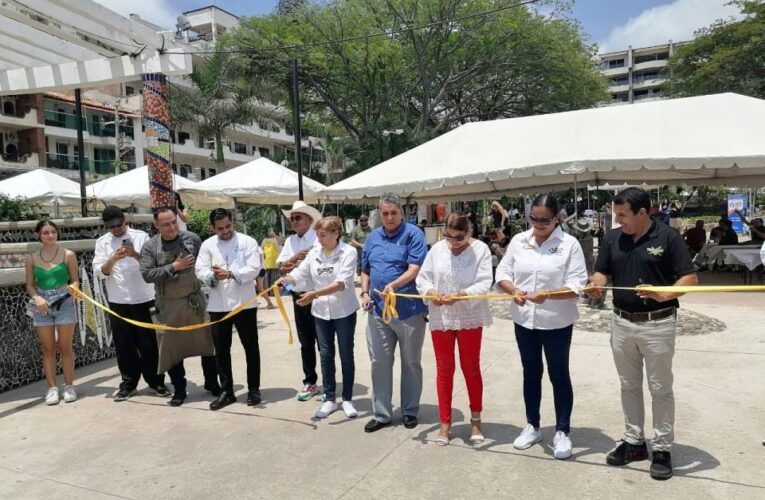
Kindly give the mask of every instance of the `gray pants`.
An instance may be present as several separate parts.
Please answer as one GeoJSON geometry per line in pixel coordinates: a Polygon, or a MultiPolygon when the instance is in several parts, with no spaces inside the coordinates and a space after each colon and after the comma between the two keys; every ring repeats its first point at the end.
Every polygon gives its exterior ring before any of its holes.
{"type": "Polygon", "coordinates": [[[404,320],[392,320],[390,325],[385,324],[382,319],[370,313],[368,317],[367,342],[371,364],[374,420],[385,423],[390,422],[392,417],[392,403],[393,367],[395,355],[396,342],[400,343],[401,363],[401,403],[402,415],[417,416],[423,384],[423,375],[421,363],[421,356],[426,327],[424,313],[413,316],[404,320]]]}
{"type": "Polygon", "coordinates": [[[632,444],[641,444],[645,441],[644,428],[645,414],[643,396],[643,365],[644,363],[652,402],[652,414],[654,433],[651,448],[655,451],[669,451],[674,438],[675,401],[674,403],[672,363],[674,353],[676,326],[676,320],[674,316],[659,320],[640,323],[633,323],[612,313],[611,336],[611,345],[616,368],[621,381],[621,399],[625,422],[625,441],[632,444]]]}

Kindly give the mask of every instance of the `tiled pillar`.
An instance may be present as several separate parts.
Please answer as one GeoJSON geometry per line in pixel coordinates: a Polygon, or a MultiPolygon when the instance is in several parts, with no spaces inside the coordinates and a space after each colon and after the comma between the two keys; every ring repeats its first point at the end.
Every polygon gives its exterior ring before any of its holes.
{"type": "Polygon", "coordinates": [[[145,130],[144,134],[147,145],[144,151],[145,163],[148,167],[151,201],[152,208],[164,206],[176,206],[173,191],[173,184],[170,149],[168,89],[165,74],[142,74],[143,87],[143,122],[145,130]]]}

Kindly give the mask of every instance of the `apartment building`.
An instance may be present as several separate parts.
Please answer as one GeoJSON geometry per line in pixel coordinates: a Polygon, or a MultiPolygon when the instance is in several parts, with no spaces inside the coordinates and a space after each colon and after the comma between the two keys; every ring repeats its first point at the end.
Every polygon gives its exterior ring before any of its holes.
{"type": "MultiPolygon", "coordinates": [[[[79,179],[79,166],[75,110],[73,93],[50,93],[0,97],[0,179],[40,167],[52,168],[58,174],[75,179],[79,179]]],[[[142,99],[140,93],[141,81],[83,91],[83,132],[86,177],[90,180],[142,165],[146,144],[141,121],[142,99]]],[[[248,125],[239,125],[226,130],[223,138],[224,164],[215,163],[215,138],[203,136],[194,130],[171,130],[173,158],[172,167],[177,174],[195,180],[202,180],[229,168],[243,164],[260,157],[267,157],[279,162],[295,163],[295,138],[291,127],[292,117],[287,109],[269,109],[263,117],[248,125]]],[[[176,39],[185,41],[193,47],[208,47],[216,41],[219,35],[237,25],[238,17],[214,6],[183,12],[185,26],[176,35],[176,39]]],[[[325,157],[318,140],[304,134],[301,144],[302,159],[305,170],[325,168],[325,157]]],[[[160,32],[163,28],[147,22],[135,14],[130,18],[160,32]]],[[[172,79],[177,84],[182,80],[172,79]]]]}
{"type": "Polygon", "coordinates": [[[664,98],[664,84],[668,76],[668,62],[678,46],[684,42],[675,43],[671,42],[655,46],[634,49],[630,46],[627,50],[600,54],[600,72],[609,79],[608,91],[612,99],[610,103],[616,105],[650,101],[664,98]]]}

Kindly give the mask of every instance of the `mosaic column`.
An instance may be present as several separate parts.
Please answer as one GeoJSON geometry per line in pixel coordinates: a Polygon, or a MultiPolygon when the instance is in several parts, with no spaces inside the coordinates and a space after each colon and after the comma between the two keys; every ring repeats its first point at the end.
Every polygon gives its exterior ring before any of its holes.
{"type": "Polygon", "coordinates": [[[175,206],[175,200],[173,192],[173,179],[171,165],[169,121],[169,111],[168,90],[165,74],[142,74],[143,104],[143,118],[144,132],[147,144],[144,155],[145,163],[148,168],[151,201],[152,209],[164,206],[175,206]]]}

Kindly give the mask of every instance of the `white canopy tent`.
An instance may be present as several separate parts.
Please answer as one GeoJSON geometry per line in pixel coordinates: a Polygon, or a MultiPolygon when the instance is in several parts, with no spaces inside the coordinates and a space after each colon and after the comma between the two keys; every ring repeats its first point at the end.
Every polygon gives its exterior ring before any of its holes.
{"type": "MultiPolygon", "coordinates": [[[[89,185],[86,190],[89,201],[95,199],[106,205],[114,205],[124,207],[133,206],[141,208],[151,208],[148,167],[143,166],[89,185]]],[[[225,204],[228,200],[210,197],[191,204],[194,208],[209,208],[225,204]]],[[[195,182],[174,174],[174,185],[176,190],[186,187],[193,187],[195,182]]]]}
{"type": "Polygon", "coordinates": [[[716,184],[765,185],[765,100],[728,93],[708,96],[668,100],[467,124],[376,166],[327,188],[321,195],[325,200],[358,201],[375,198],[385,192],[394,192],[413,200],[465,200],[485,197],[489,193],[531,192],[570,186],[575,182],[586,183],[716,184]]]}
{"type": "MultiPolygon", "coordinates": [[[[291,204],[298,199],[298,177],[297,173],[266,158],[259,158],[219,174],[190,186],[182,186],[177,189],[184,199],[192,203],[197,202],[203,202],[206,198],[213,197],[217,198],[226,197],[232,200],[247,203],[272,204],[291,204]]],[[[321,192],[325,186],[303,175],[304,198],[307,203],[314,203],[318,201],[321,192]]]]}
{"type": "Polygon", "coordinates": [[[78,183],[44,169],[36,169],[31,171],[0,181],[0,194],[13,198],[19,197],[47,208],[80,207],[80,191],[78,183]]]}

